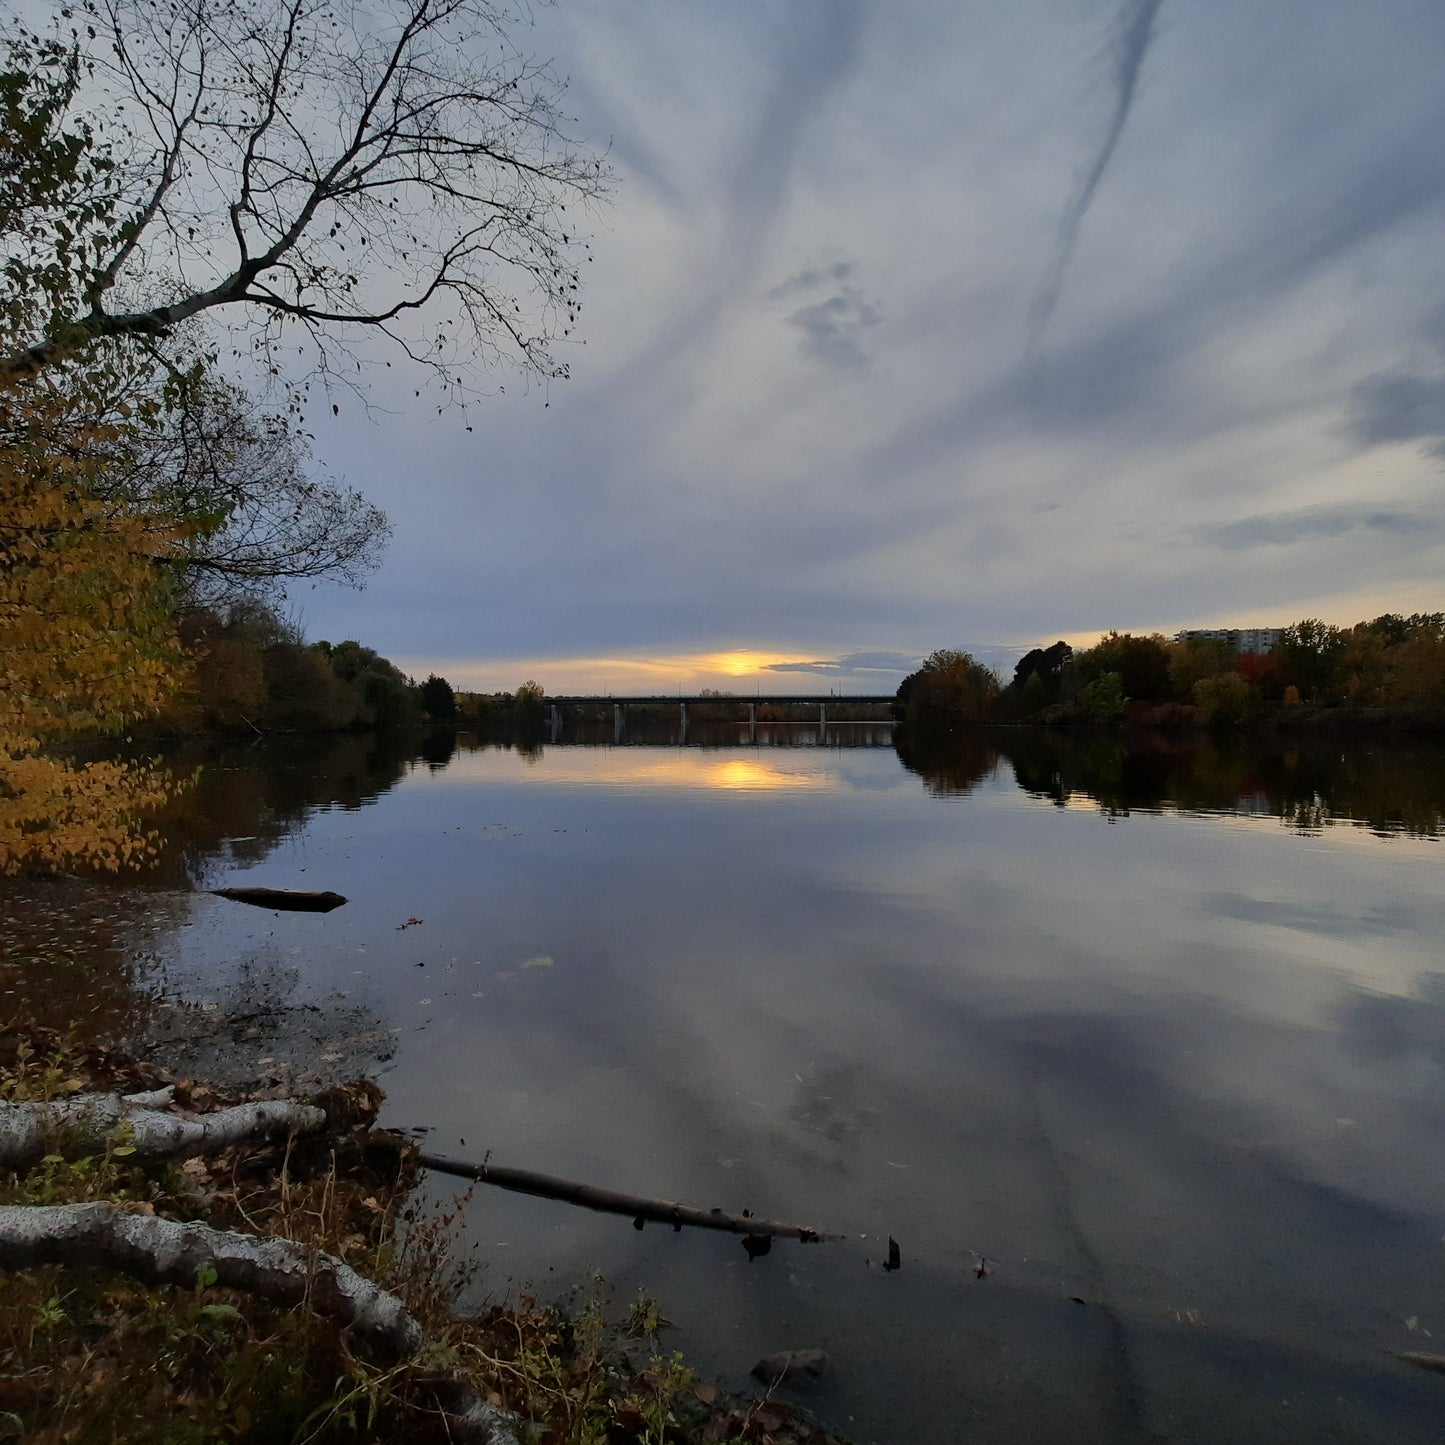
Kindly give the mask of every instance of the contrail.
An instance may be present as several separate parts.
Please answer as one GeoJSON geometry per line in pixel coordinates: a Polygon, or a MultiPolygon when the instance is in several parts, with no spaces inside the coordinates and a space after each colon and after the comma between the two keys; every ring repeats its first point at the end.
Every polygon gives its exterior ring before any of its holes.
{"type": "Polygon", "coordinates": [[[1033,352],[1040,341],[1057,304],[1065,275],[1084,218],[1092,202],[1129,117],[1145,56],[1155,34],[1155,23],[1163,0],[1124,0],[1115,20],[1114,75],[1115,104],[1110,121],[1094,161],[1071,197],[1062,217],[1051,260],[1030,309],[1029,352],[1033,352]]]}

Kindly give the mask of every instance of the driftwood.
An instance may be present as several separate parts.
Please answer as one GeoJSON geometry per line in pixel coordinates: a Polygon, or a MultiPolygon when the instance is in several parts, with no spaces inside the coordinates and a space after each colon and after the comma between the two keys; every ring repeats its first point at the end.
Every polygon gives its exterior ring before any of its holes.
{"type": "Polygon", "coordinates": [[[416,1161],[425,1169],[469,1179],[529,1195],[562,1201],[590,1209],[631,1217],[639,1230],[646,1220],[666,1224],[678,1230],[685,1226],[725,1231],[755,1238],[795,1238],[805,1243],[818,1242],[830,1237],[811,1227],[759,1218],[747,1213],[734,1214],[718,1209],[705,1210],[666,1200],[613,1191],[530,1171],[466,1162],[422,1152],[416,1161]]]}
{"type": "Polygon", "coordinates": [[[123,1141],[138,1154],[153,1157],[188,1157],[219,1152],[244,1141],[283,1139],[294,1133],[313,1133],[327,1126],[330,1118],[324,1107],[290,1100],[261,1100],[203,1114],[173,1113],[160,1106],[170,1103],[171,1088],[130,1095],[85,1095],[57,1101],[18,1103],[0,1102],[0,1167],[31,1165],[52,1152],[72,1158],[103,1151],[117,1126],[127,1125],[131,1134],[123,1141]]]}
{"type": "MultiPolygon", "coordinates": [[[[49,1265],[108,1268],[150,1284],[194,1287],[199,1270],[213,1270],[219,1286],[248,1291],[288,1309],[307,1303],[320,1314],[337,1320],[386,1354],[404,1361],[417,1353],[423,1342],[421,1327],[398,1297],[365,1278],[340,1259],[286,1239],[217,1229],[199,1222],[181,1223],[100,1202],[49,1206],[0,1206],[0,1270],[13,1271],[49,1265]]],[[[444,1389],[448,1399],[444,1413],[452,1438],[474,1441],[481,1445],[517,1445],[514,1417],[484,1401],[461,1381],[450,1381],[444,1389]]]]}
{"type": "Polygon", "coordinates": [[[349,900],[334,891],[314,891],[283,889],[256,886],[214,889],[209,891],[214,895],[233,901],[284,911],[328,912],[345,904],[349,900]]]}
{"type": "Polygon", "coordinates": [[[1397,1358],[1401,1361],[1428,1370],[1439,1373],[1445,1373],[1445,1355],[1414,1351],[1398,1353],[1397,1358]]]}

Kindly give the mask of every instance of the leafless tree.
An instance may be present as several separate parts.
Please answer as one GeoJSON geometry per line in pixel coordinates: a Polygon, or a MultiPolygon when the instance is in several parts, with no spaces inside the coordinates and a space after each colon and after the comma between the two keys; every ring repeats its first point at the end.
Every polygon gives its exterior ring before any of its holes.
{"type": "Polygon", "coordinates": [[[311,456],[305,440],[284,417],[259,414],[243,391],[211,381],[193,382],[182,402],[158,413],[158,425],[117,432],[125,448],[106,472],[106,487],[184,522],[183,541],[163,559],[175,568],[187,603],[218,606],[248,595],[277,597],[288,581],[326,579],[357,586],[375,566],[392,531],[384,513],[351,488],[330,476],[311,456]]]}
{"type": "MultiPolygon", "coordinates": [[[[72,276],[66,306],[47,305],[0,361],[0,377],[35,373],[99,338],[150,337],[161,346],[188,317],[246,314],[238,345],[280,375],[283,347],[298,342],[329,375],[350,374],[375,353],[363,339],[381,332],[456,395],[478,367],[508,361],[545,378],[568,373],[555,348],[577,321],[582,212],[607,189],[604,164],[568,141],[557,109],[562,85],[546,66],[524,56],[510,38],[521,17],[486,0],[50,0],[61,39],[79,61],[75,113],[108,160],[114,219],[80,240],[67,233],[53,243],[72,276]]],[[[19,25],[31,5],[12,17],[11,63],[54,42],[19,25]]],[[[33,235],[25,268],[0,275],[0,305],[11,308],[24,299],[3,294],[7,281],[39,274],[33,235]]]]}

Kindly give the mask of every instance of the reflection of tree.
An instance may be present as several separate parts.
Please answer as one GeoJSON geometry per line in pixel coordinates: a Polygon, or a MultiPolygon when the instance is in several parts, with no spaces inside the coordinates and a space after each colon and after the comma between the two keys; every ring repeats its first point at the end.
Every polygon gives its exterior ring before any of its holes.
{"type": "Polygon", "coordinates": [[[187,893],[225,867],[262,860],[319,808],[359,809],[395,785],[417,756],[422,740],[413,732],[301,736],[251,745],[189,746],[167,760],[176,776],[195,774],[195,785],[178,796],[154,822],[161,835],[155,868],[126,882],[69,878],[0,880],[0,989],[8,989],[7,1006],[63,1027],[72,1022],[83,1031],[120,1037],[153,1008],[152,993],[164,979],[156,973],[157,961],[175,954],[175,936],[190,914],[187,893]]]}
{"type": "Polygon", "coordinates": [[[166,761],[180,777],[195,772],[197,782],[157,822],[164,840],[158,867],[149,880],[171,887],[205,883],[217,867],[259,861],[318,808],[359,809],[393,787],[422,749],[422,740],[413,731],[385,731],[305,735],[250,744],[198,745],[182,748],[166,761]]]}
{"type": "Polygon", "coordinates": [[[939,796],[967,794],[996,768],[999,752],[993,734],[938,735],[901,727],[895,731],[894,743],[900,762],[923,779],[930,793],[939,796]]]}
{"type": "Polygon", "coordinates": [[[455,728],[437,727],[428,730],[422,737],[420,743],[421,756],[431,771],[439,771],[445,768],[451,760],[456,750],[457,740],[455,728]]]}
{"type": "MultiPolygon", "coordinates": [[[[1382,831],[1437,837],[1445,828],[1445,754],[1438,749],[1402,746],[1342,749],[1325,745],[1290,750],[1211,738],[1180,741],[1155,738],[1141,746],[1100,734],[1023,729],[991,734],[991,743],[1011,764],[1021,789],[1061,805],[1076,795],[1092,798],[1111,817],[1141,810],[1240,812],[1278,817],[1293,829],[1312,831],[1336,821],[1355,821],[1382,831]]],[[[948,766],[934,757],[929,766],[938,771],[948,766]]]]}
{"type": "Polygon", "coordinates": [[[1379,831],[1434,837],[1445,831],[1445,750],[1414,746],[1351,748],[1323,745],[1271,757],[1264,781],[1281,817],[1297,817],[1305,828],[1340,819],[1358,820],[1379,831]]]}

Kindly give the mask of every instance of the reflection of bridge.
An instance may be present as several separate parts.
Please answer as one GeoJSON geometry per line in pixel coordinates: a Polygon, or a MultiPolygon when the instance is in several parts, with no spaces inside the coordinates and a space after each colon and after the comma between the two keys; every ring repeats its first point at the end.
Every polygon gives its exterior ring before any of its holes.
{"type": "MultiPolygon", "coordinates": [[[[817,706],[819,737],[823,739],[829,726],[828,708],[867,706],[882,710],[881,716],[869,719],[835,720],[830,726],[876,726],[891,721],[892,695],[862,694],[768,694],[751,697],[700,693],[696,694],[549,696],[543,700],[549,711],[550,738],[554,743],[560,738],[563,722],[563,709],[568,707],[613,708],[614,740],[620,743],[624,739],[626,709],[630,706],[678,706],[682,739],[686,739],[689,705],[713,708],[746,707],[750,742],[756,741],[757,713],[760,706],[817,706]]],[[[791,725],[783,720],[770,720],[770,725],[791,725]]]]}

